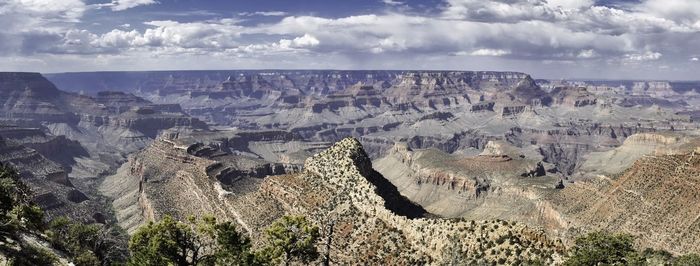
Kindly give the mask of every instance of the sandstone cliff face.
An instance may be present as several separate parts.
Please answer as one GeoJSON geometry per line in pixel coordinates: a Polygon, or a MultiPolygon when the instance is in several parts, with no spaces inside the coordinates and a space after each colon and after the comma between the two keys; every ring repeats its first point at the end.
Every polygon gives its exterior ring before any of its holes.
{"type": "Polygon", "coordinates": [[[469,172],[469,166],[461,164],[456,170],[449,167],[456,155],[435,156],[436,152],[413,151],[404,145],[398,145],[385,157],[375,161],[378,170],[396,185],[403,195],[425,207],[430,212],[450,217],[505,219],[545,228],[549,234],[560,237],[570,244],[577,235],[594,230],[605,230],[630,233],[638,237],[640,246],[668,250],[678,254],[697,252],[697,218],[700,214],[695,206],[698,174],[697,162],[700,140],[695,134],[663,133],[641,133],[629,136],[622,146],[609,151],[591,153],[585,157],[583,165],[575,182],[562,182],[555,186],[555,179],[539,177],[541,181],[547,180],[550,184],[517,174],[524,170],[514,171],[496,166],[500,164],[511,164],[521,156],[532,158],[533,154],[523,149],[495,141],[487,143],[479,156],[489,156],[493,158],[509,158],[500,162],[489,161],[487,166],[478,167],[476,172],[469,172]],[[465,180],[471,180],[469,188],[478,189],[483,182],[489,186],[476,196],[468,190],[460,189],[465,180]],[[482,180],[473,177],[480,175],[479,171],[490,177],[482,180]]]}
{"type": "Polygon", "coordinates": [[[4,99],[0,108],[2,112],[2,119],[13,120],[17,120],[28,119],[47,122],[70,121],[74,122],[77,121],[77,117],[61,107],[58,103],[54,102],[61,97],[62,93],[54,85],[37,73],[2,72],[0,75],[0,99],[4,99]]]}
{"type": "Polygon", "coordinates": [[[102,193],[115,199],[113,205],[120,223],[128,232],[132,232],[145,221],[162,218],[164,214],[170,214],[180,219],[184,219],[190,215],[200,216],[207,213],[221,217],[231,219],[225,210],[220,209],[217,192],[206,173],[205,168],[215,162],[192,156],[163,141],[156,141],[147,148],[132,157],[129,162],[123,165],[116,175],[107,177],[100,187],[102,193]]]}
{"type": "Polygon", "coordinates": [[[593,94],[589,93],[586,89],[581,87],[577,88],[558,87],[554,89],[551,93],[553,95],[555,103],[564,105],[572,107],[580,107],[590,105],[595,105],[597,102],[597,98],[593,94]]]}
{"type": "MultiPolygon", "coordinates": [[[[114,199],[113,206],[117,213],[117,218],[123,227],[132,232],[146,221],[161,218],[166,214],[182,220],[191,215],[198,216],[210,214],[225,220],[236,220],[247,229],[247,223],[241,221],[241,216],[233,205],[232,199],[242,197],[255,190],[264,177],[275,174],[283,174],[297,170],[299,166],[269,162],[247,155],[233,155],[231,148],[241,148],[242,142],[230,147],[228,140],[219,142],[219,146],[207,145],[200,142],[187,145],[187,140],[179,140],[175,138],[160,138],[141,151],[131,156],[128,162],[122,165],[117,174],[108,177],[100,186],[100,192],[114,199]]],[[[258,204],[247,207],[253,209],[258,204]]]]}

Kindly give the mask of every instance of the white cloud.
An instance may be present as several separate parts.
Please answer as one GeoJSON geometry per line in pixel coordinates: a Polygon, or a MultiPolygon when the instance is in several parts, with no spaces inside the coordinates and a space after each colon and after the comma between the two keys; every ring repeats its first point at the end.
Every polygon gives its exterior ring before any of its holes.
{"type": "Polygon", "coordinates": [[[673,4],[677,2],[689,2],[682,0],[668,0],[671,7],[655,8],[656,5],[663,5],[665,0],[650,0],[626,10],[604,6],[594,6],[593,0],[501,0],[491,1],[469,0],[448,0],[448,5],[442,14],[445,18],[496,23],[515,23],[525,21],[540,21],[555,22],[573,30],[582,31],[594,31],[609,34],[635,33],[639,32],[652,33],[667,31],[682,32],[695,32],[700,31],[700,20],[695,16],[688,20],[679,20],[677,14],[700,14],[700,9],[696,12],[687,10],[693,10],[700,5],[700,0],[695,4],[673,4]],[[679,13],[682,9],[685,13],[679,13]]]}
{"type": "MultiPolygon", "coordinates": [[[[511,52],[506,50],[496,49],[479,49],[473,51],[467,54],[474,56],[501,56],[510,54],[511,52]]],[[[459,53],[458,53],[458,55],[464,55],[459,53]]]]}
{"type": "Polygon", "coordinates": [[[302,37],[298,37],[292,40],[289,47],[298,48],[302,48],[318,46],[320,43],[318,39],[317,39],[313,36],[308,34],[304,34],[302,37]]]}
{"type": "Polygon", "coordinates": [[[109,4],[101,5],[110,7],[113,11],[121,11],[132,8],[144,5],[148,5],[157,4],[158,2],[154,0],[111,0],[113,1],[109,4]]]}
{"type": "MultiPolygon", "coordinates": [[[[436,62],[460,59],[451,55],[474,56],[469,60],[511,60],[545,67],[566,64],[609,66],[624,64],[628,66],[654,65],[649,69],[680,62],[697,61],[697,47],[700,42],[700,1],[664,0],[647,0],[615,7],[594,5],[594,0],[449,0],[437,7],[437,13],[418,15],[398,9],[390,12],[333,18],[318,16],[289,16],[285,11],[264,11],[240,13],[233,18],[219,19],[222,15],[208,11],[196,11],[196,17],[218,18],[195,21],[173,13],[163,12],[157,15],[171,20],[145,21],[146,28],[121,25],[110,31],[81,21],[96,7],[108,7],[115,11],[157,3],[153,0],[114,0],[105,4],[86,5],[82,0],[0,0],[0,56],[31,55],[60,58],[88,54],[110,58],[148,55],[155,57],[166,55],[243,57],[250,58],[283,54],[291,61],[296,56],[327,57],[331,55],[361,62],[374,58],[383,58],[382,65],[388,68],[405,68],[402,59],[417,57],[430,58],[436,62]],[[255,24],[255,16],[268,16],[263,24],[255,24]],[[100,28],[91,32],[90,27],[100,28]]],[[[382,0],[387,5],[400,5],[400,0],[382,0]]],[[[303,66],[310,61],[299,60],[297,64],[303,66]]]]}
{"type": "Polygon", "coordinates": [[[318,46],[320,43],[320,41],[314,37],[308,34],[305,34],[305,35],[295,38],[292,40],[284,39],[280,40],[279,45],[280,47],[285,48],[308,48],[318,46]]]}
{"type": "Polygon", "coordinates": [[[693,57],[689,60],[694,61],[696,61],[694,62],[700,61],[700,59],[697,57],[693,57]]]}
{"type": "Polygon", "coordinates": [[[530,1],[524,0],[502,1],[460,0],[447,0],[448,5],[443,14],[446,18],[453,19],[464,19],[482,21],[513,21],[538,19],[545,19],[550,18],[555,15],[553,9],[547,5],[543,5],[541,1],[530,1]]]}
{"type": "Polygon", "coordinates": [[[63,0],[59,1],[51,0],[3,0],[0,4],[0,16],[8,18],[19,18],[23,16],[30,16],[29,18],[43,21],[50,20],[77,21],[87,9],[87,5],[82,0],[63,0]]]}
{"type": "Polygon", "coordinates": [[[654,52],[648,51],[647,52],[639,54],[628,54],[624,57],[629,60],[634,61],[648,61],[657,60],[661,58],[662,54],[658,52],[654,52]]]}
{"type": "Polygon", "coordinates": [[[644,0],[640,5],[633,7],[637,10],[642,12],[669,19],[681,23],[689,23],[691,24],[697,22],[700,17],[700,1],[692,0],[644,0]]]}
{"type": "Polygon", "coordinates": [[[395,0],[381,0],[384,4],[394,6],[401,5],[405,4],[403,2],[395,0]]]}
{"type": "Polygon", "coordinates": [[[594,0],[546,0],[548,6],[553,7],[557,7],[567,9],[577,9],[590,7],[594,4],[594,0]]]}
{"type": "MultiPolygon", "coordinates": [[[[447,20],[436,18],[411,16],[396,14],[374,15],[356,16],[334,19],[315,17],[287,17],[278,23],[254,29],[247,29],[247,33],[266,34],[299,35],[308,33],[313,35],[324,44],[324,48],[335,51],[354,53],[370,52],[375,53],[391,52],[455,54],[461,51],[471,51],[487,49],[478,53],[539,59],[555,59],[576,58],[582,51],[592,49],[606,55],[621,56],[635,51],[635,44],[631,36],[625,35],[612,36],[593,32],[574,31],[555,23],[540,21],[529,21],[513,23],[487,23],[471,21],[447,20]]],[[[581,56],[587,56],[585,51],[581,56]]]]}
{"type": "Polygon", "coordinates": [[[243,16],[284,16],[288,15],[288,13],[283,11],[259,11],[257,12],[244,12],[238,13],[238,15],[243,16]]]}
{"type": "Polygon", "coordinates": [[[587,49],[579,52],[576,57],[585,59],[597,57],[598,55],[595,50],[591,49],[587,49]]]}
{"type": "Polygon", "coordinates": [[[277,42],[271,43],[255,44],[251,44],[228,49],[224,51],[225,54],[230,55],[254,57],[285,54],[290,54],[307,53],[309,48],[315,47],[319,45],[320,41],[313,36],[306,34],[305,35],[291,39],[282,39],[277,42]]]}

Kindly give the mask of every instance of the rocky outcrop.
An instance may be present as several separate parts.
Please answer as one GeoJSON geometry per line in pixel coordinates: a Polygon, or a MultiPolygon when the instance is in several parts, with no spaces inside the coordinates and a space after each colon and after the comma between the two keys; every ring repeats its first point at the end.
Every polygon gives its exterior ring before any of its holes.
{"type": "Polygon", "coordinates": [[[511,128],[511,134],[506,135],[506,139],[518,145],[533,144],[537,144],[539,153],[544,157],[543,161],[557,165],[555,171],[563,174],[569,176],[575,173],[585,159],[585,155],[589,153],[608,150],[613,147],[619,146],[626,138],[634,134],[648,132],[652,132],[663,129],[658,124],[626,123],[618,125],[608,125],[597,123],[590,123],[584,122],[580,124],[572,124],[567,127],[546,130],[530,128],[511,128]]]}
{"type": "Polygon", "coordinates": [[[514,105],[510,106],[503,106],[499,112],[500,113],[502,117],[507,117],[512,116],[523,113],[525,111],[526,107],[527,106],[521,105],[514,105]]]}
{"type": "MultiPolygon", "coordinates": [[[[357,140],[347,138],[307,160],[303,172],[293,177],[280,178],[272,177],[269,182],[278,182],[277,185],[288,186],[292,184],[299,186],[294,190],[302,193],[284,196],[271,191],[273,197],[280,201],[297,202],[289,211],[302,213],[311,217],[316,221],[330,223],[335,230],[325,237],[333,238],[330,254],[331,260],[341,263],[348,262],[383,263],[420,262],[438,264],[448,263],[457,256],[463,261],[470,261],[475,264],[496,261],[501,258],[508,263],[517,259],[497,252],[491,253],[485,245],[494,239],[505,238],[509,234],[516,238],[526,239],[540,243],[547,251],[542,259],[551,261],[556,258],[556,254],[550,252],[557,250],[558,244],[547,239],[545,235],[516,223],[435,219],[418,218],[410,219],[411,215],[392,207],[397,201],[406,201],[388,194],[393,189],[382,188],[374,179],[383,179],[381,175],[374,174],[366,154],[357,140]],[[353,257],[342,256],[340,251],[349,249],[358,250],[357,254],[367,254],[353,257]],[[316,191],[316,195],[304,193],[304,191],[316,191]],[[495,228],[493,232],[488,231],[495,228]]],[[[517,245],[508,247],[512,242],[496,241],[498,249],[513,248],[524,251],[518,259],[532,258],[533,254],[528,254],[532,249],[517,245]]]]}
{"type": "Polygon", "coordinates": [[[556,87],[551,93],[554,99],[554,103],[559,104],[570,107],[581,107],[591,105],[595,105],[597,102],[597,98],[592,94],[588,92],[585,88],[581,87],[576,88],[566,87],[556,87]]]}
{"type": "Polygon", "coordinates": [[[348,138],[307,159],[302,172],[268,177],[260,183],[245,183],[246,178],[235,182],[235,192],[223,189],[220,181],[206,174],[206,170],[216,166],[216,162],[194,156],[166,141],[158,141],[131,159],[122,169],[126,175],[110,177],[103,185],[104,191],[119,196],[115,203],[124,204],[129,197],[139,210],[124,210],[117,214],[124,226],[131,231],[138,223],[167,214],[182,218],[188,215],[202,215],[210,212],[222,219],[234,220],[256,239],[273,220],[286,213],[302,214],[321,227],[323,239],[333,239],[326,253],[334,263],[419,263],[444,264],[459,255],[461,261],[470,261],[476,264],[503,261],[511,263],[519,260],[536,259],[552,262],[557,260],[563,248],[560,242],[553,241],[541,231],[514,222],[453,220],[424,218],[427,214],[422,208],[400,195],[396,187],[373,169],[369,158],[357,140],[348,138]],[[118,186],[131,183],[128,192],[119,192],[118,186]],[[345,250],[354,250],[356,255],[348,255],[345,250]],[[502,253],[507,248],[512,252],[502,253]]]}
{"type": "Polygon", "coordinates": [[[158,139],[143,150],[131,156],[128,162],[122,165],[117,173],[108,177],[100,186],[100,191],[115,199],[113,204],[119,223],[131,233],[145,221],[162,218],[166,214],[182,219],[192,215],[198,216],[212,214],[222,219],[239,220],[240,215],[228,200],[228,196],[241,195],[254,191],[261,180],[269,175],[276,175],[299,171],[299,165],[267,161],[248,152],[248,143],[274,136],[266,134],[249,136],[245,133],[238,133],[233,136],[217,135],[211,136],[210,142],[206,144],[201,142],[189,143],[190,137],[167,135],[158,139]],[[240,148],[245,148],[246,153],[241,153],[240,148]]]}
{"type": "Polygon", "coordinates": [[[14,126],[6,126],[0,125],[0,136],[6,138],[16,144],[25,146],[34,150],[48,159],[59,164],[66,170],[70,170],[76,162],[76,158],[81,157],[89,157],[89,153],[79,142],[69,139],[64,136],[54,136],[50,135],[38,128],[26,128],[14,126]]]}

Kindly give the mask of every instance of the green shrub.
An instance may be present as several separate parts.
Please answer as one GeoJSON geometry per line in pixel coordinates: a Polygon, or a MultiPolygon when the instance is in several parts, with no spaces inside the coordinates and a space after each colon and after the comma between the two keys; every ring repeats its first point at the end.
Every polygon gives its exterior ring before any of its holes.
{"type": "Polygon", "coordinates": [[[694,254],[688,254],[678,257],[673,263],[674,266],[700,266],[700,255],[696,254],[692,253],[694,254]]]}
{"type": "Polygon", "coordinates": [[[604,232],[593,232],[575,239],[575,245],[572,249],[569,255],[569,259],[563,264],[572,266],[595,265],[618,265],[616,264],[626,265],[633,260],[636,261],[636,251],[633,247],[633,239],[630,235],[624,234],[618,234],[614,235],[604,232]]]}

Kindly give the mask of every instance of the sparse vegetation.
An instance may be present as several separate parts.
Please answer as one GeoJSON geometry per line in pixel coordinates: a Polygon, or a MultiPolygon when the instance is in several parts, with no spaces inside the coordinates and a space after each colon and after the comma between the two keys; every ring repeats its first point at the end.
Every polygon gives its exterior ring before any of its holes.
{"type": "Polygon", "coordinates": [[[46,234],[53,247],[67,253],[76,265],[86,265],[105,264],[120,263],[126,260],[127,254],[123,240],[125,233],[115,228],[110,228],[95,224],[85,224],[72,221],[65,217],[60,217],[50,221],[46,234]]]}
{"type": "Polygon", "coordinates": [[[190,217],[187,223],[176,221],[169,216],[165,216],[160,222],[150,222],[146,225],[138,229],[129,242],[129,248],[131,255],[128,265],[244,265],[253,264],[254,258],[250,250],[251,245],[249,239],[238,231],[234,225],[230,222],[217,223],[215,217],[207,216],[199,220],[190,217]]]}
{"type": "Polygon", "coordinates": [[[64,217],[56,218],[47,224],[44,220],[44,212],[31,201],[31,190],[21,181],[17,172],[11,167],[0,165],[0,252],[9,258],[10,265],[51,265],[59,259],[50,248],[64,253],[69,261],[76,265],[107,265],[118,264],[124,261],[127,255],[120,240],[122,235],[115,229],[99,225],[88,225],[70,220],[64,217]],[[40,242],[45,242],[49,245],[44,247],[40,242]]]}
{"type": "Polygon", "coordinates": [[[294,261],[305,263],[310,263],[318,258],[318,252],[315,245],[319,237],[318,228],[300,216],[285,216],[276,221],[266,230],[267,244],[259,250],[254,251],[249,238],[238,230],[234,224],[230,222],[218,223],[214,217],[207,216],[199,220],[191,218],[186,222],[175,221],[172,217],[167,216],[158,222],[152,222],[138,229],[131,239],[129,245],[131,253],[129,265],[271,265],[288,264],[294,261]]]}
{"type": "Polygon", "coordinates": [[[640,252],[634,248],[634,237],[627,234],[613,234],[601,231],[596,231],[577,238],[575,242],[575,246],[571,249],[567,260],[565,261],[564,265],[571,266],[598,265],[680,265],[689,266],[700,265],[700,256],[696,254],[688,254],[675,258],[668,252],[661,250],[646,249],[640,252]]]}
{"type": "Polygon", "coordinates": [[[0,236],[7,237],[14,237],[20,231],[42,230],[44,226],[43,219],[43,212],[31,200],[31,191],[20,179],[18,173],[12,168],[0,164],[0,236]]]}

